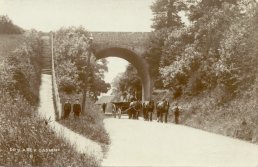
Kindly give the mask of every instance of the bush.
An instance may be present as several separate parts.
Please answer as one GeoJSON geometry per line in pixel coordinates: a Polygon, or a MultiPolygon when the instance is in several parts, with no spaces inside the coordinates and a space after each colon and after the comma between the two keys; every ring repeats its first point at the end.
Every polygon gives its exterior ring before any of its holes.
{"type": "Polygon", "coordinates": [[[37,105],[40,82],[41,71],[40,58],[42,51],[42,41],[39,36],[36,32],[32,31],[33,32],[29,32],[27,36],[24,36],[24,42],[13,51],[12,53],[5,57],[5,64],[2,64],[1,68],[3,69],[2,74],[2,78],[1,82],[7,87],[2,87],[2,89],[5,89],[13,95],[15,95],[18,93],[24,96],[24,98],[28,100],[32,105],[37,105]]]}

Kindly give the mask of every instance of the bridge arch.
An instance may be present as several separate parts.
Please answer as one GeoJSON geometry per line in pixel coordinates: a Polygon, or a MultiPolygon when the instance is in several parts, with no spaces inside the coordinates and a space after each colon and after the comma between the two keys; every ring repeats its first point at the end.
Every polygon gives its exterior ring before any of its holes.
{"type": "Polygon", "coordinates": [[[142,85],[142,100],[145,101],[150,100],[151,96],[151,78],[149,72],[149,68],[147,62],[142,57],[138,55],[134,52],[130,50],[125,48],[115,47],[108,47],[110,48],[105,48],[95,52],[95,56],[97,60],[100,59],[110,57],[116,57],[121,58],[126,60],[130,63],[137,69],[139,77],[140,77],[142,85]]]}

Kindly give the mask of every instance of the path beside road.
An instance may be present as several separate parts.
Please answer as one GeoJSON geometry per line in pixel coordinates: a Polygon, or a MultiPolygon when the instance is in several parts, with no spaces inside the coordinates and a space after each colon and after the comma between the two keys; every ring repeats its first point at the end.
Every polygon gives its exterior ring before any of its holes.
{"type": "Polygon", "coordinates": [[[67,142],[74,146],[75,150],[80,153],[83,153],[94,156],[97,160],[102,160],[103,156],[103,154],[101,146],[97,143],[73,131],[62,125],[56,121],[55,120],[55,114],[53,101],[52,90],[52,84],[51,75],[46,74],[42,74],[42,77],[40,91],[40,104],[38,110],[38,112],[39,116],[47,120],[51,119],[50,120],[49,122],[49,126],[56,134],[56,135],[64,139],[66,143],[67,142]]]}

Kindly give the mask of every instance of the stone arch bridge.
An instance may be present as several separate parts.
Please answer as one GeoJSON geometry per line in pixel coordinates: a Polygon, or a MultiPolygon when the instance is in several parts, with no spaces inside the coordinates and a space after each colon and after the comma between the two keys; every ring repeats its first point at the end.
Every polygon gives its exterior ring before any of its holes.
{"type": "Polygon", "coordinates": [[[142,85],[142,100],[147,101],[145,100],[150,100],[152,92],[152,82],[151,77],[149,73],[149,69],[148,65],[145,60],[142,56],[145,51],[146,47],[146,43],[148,39],[150,32],[91,32],[93,39],[93,51],[97,59],[109,57],[118,57],[126,60],[130,63],[136,68],[141,79],[142,85]]]}

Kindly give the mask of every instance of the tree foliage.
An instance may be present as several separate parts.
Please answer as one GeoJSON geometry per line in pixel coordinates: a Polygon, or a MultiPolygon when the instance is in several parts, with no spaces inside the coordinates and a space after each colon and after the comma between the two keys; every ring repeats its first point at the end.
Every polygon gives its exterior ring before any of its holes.
{"type": "Polygon", "coordinates": [[[16,25],[14,25],[11,19],[6,15],[0,15],[0,34],[20,34],[24,32],[24,30],[16,25]]]}
{"type": "MultiPolygon", "coordinates": [[[[169,56],[165,56],[163,49],[165,42],[168,37],[169,32],[173,30],[173,29],[177,29],[184,26],[179,15],[179,12],[186,9],[186,5],[182,1],[178,0],[156,0],[151,7],[153,14],[153,22],[152,27],[155,31],[152,32],[146,45],[146,51],[143,56],[146,59],[150,66],[150,74],[154,83],[155,88],[162,88],[163,86],[159,70],[160,66],[164,66],[164,64],[169,64],[174,59],[169,56]]],[[[137,92],[141,92],[141,84],[140,80],[135,71],[133,76],[132,74],[132,70],[130,66],[128,67],[124,75],[123,79],[120,79],[119,90],[124,91],[130,87],[129,84],[132,85],[129,91],[133,90],[137,90],[137,92]]]]}
{"type": "Polygon", "coordinates": [[[118,76],[118,77],[114,79],[113,86],[114,87],[116,88],[116,93],[121,92],[126,95],[130,94],[131,95],[136,96],[137,99],[140,99],[142,94],[141,93],[142,87],[140,78],[138,75],[137,69],[130,64],[127,67],[126,71],[123,74],[119,75],[118,76]]]}
{"type": "MultiPolygon", "coordinates": [[[[175,98],[182,96],[196,96],[201,93],[215,91],[224,92],[221,96],[221,103],[241,95],[241,92],[245,91],[255,83],[257,70],[255,66],[257,62],[257,1],[253,0],[213,0],[193,1],[187,0],[183,1],[169,0],[156,0],[151,7],[154,17],[152,26],[154,30],[151,34],[147,44],[144,56],[150,67],[150,73],[154,82],[154,87],[160,89],[164,88],[169,89],[173,92],[175,98]],[[181,20],[180,12],[187,14],[190,24],[184,24],[185,20],[181,20]]],[[[129,83],[135,78],[126,78],[125,83],[129,83]]]]}
{"type": "Polygon", "coordinates": [[[197,94],[204,90],[211,90],[218,86],[223,88],[223,90],[227,92],[228,99],[234,96],[239,92],[240,83],[245,77],[250,58],[248,58],[244,52],[246,43],[245,40],[249,38],[249,30],[251,14],[248,14],[248,11],[253,8],[247,8],[246,4],[242,1],[232,1],[228,0],[220,1],[201,1],[196,5],[189,8],[190,12],[189,17],[193,24],[193,25],[187,28],[181,28],[170,32],[169,36],[166,40],[163,49],[163,56],[173,58],[172,62],[164,61],[169,63],[160,67],[160,74],[162,75],[164,86],[175,90],[179,88],[183,91],[184,94],[191,95],[197,94]],[[246,66],[240,62],[247,62],[246,66]],[[246,12],[243,12],[243,8],[247,10],[246,12]]]}
{"type": "Polygon", "coordinates": [[[104,72],[107,71],[107,64],[105,59],[96,62],[94,56],[92,53],[90,33],[82,27],[72,27],[68,28],[63,28],[56,32],[54,46],[55,44],[56,69],[58,75],[57,76],[60,90],[69,93],[85,90],[91,94],[94,99],[102,92],[107,92],[110,86],[110,85],[104,82],[104,72]]]}
{"type": "Polygon", "coordinates": [[[148,42],[146,46],[146,51],[144,54],[144,58],[146,59],[150,66],[150,73],[154,82],[154,86],[157,88],[162,88],[163,86],[159,71],[159,68],[165,64],[169,64],[174,59],[169,56],[166,55],[163,50],[164,45],[166,45],[165,41],[168,37],[169,33],[170,32],[175,29],[179,29],[179,28],[184,26],[184,25],[179,14],[180,11],[185,10],[186,6],[182,1],[176,0],[157,0],[152,4],[151,8],[154,16],[152,28],[154,28],[154,30],[151,34],[149,38],[148,42]]]}
{"type": "Polygon", "coordinates": [[[17,94],[21,95],[29,102],[33,105],[36,105],[38,101],[38,92],[40,84],[40,74],[41,72],[40,57],[42,53],[42,41],[40,35],[34,30],[32,30],[27,32],[25,37],[21,45],[17,47],[14,51],[6,57],[0,65],[0,83],[1,87],[0,92],[2,93],[6,92],[13,96],[17,95],[17,94]]]}
{"type": "Polygon", "coordinates": [[[179,15],[178,16],[178,12],[186,8],[186,6],[182,1],[178,0],[156,0],[151,7],[153,14],[154,15],[152,28],[153,28],[156,30],[160,30],[164,28],[167,28],[178,27],[182,25],[181,19],[179,15]]]}

